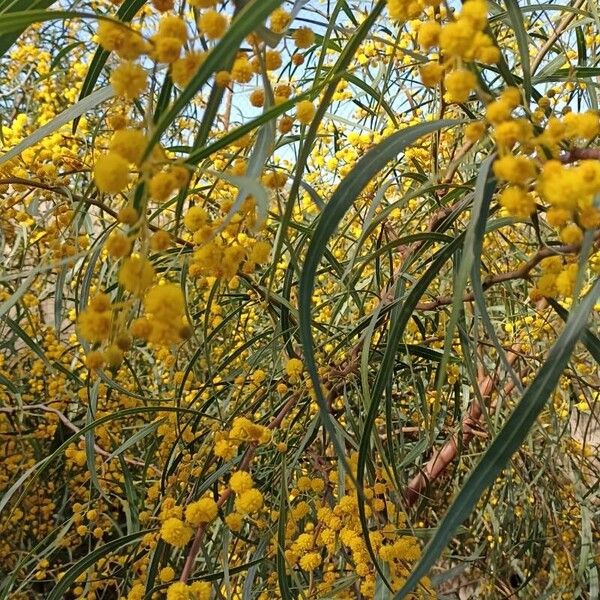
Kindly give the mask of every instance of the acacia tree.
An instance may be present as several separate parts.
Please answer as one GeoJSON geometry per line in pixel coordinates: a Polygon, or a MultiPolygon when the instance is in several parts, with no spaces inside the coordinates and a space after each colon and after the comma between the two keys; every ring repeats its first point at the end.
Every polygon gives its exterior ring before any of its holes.
{"type": "Polygon", "coordinates": [[[600,268],[600,116],[597,103],[598,14],[593,0],[538,3],[424,0],[0,0],[0,185],[2,246],[0,388],[0,590],[3,598],[47,598],[207,600],[215,598],[598,598],[598,444],[600,268]]]}

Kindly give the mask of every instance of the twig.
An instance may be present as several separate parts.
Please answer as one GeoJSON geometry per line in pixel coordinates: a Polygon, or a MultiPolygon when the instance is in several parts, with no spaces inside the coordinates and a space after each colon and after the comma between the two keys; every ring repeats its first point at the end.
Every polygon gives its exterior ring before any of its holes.
{"type": "MultiPolygon", "coordinates": [[[[80,429],[75,424],[71,422],[65,414],[58,409],[41,404],[35,405],[28,405],[21,407],[0,407],[0,413],[6,413],[23,412],[29,410],[40,410],[54,414],[55,414],[64,425],[75,433],[84,436],[80,433],[80,429]]],[[[95,443],[94,445],[94,449],[98,454],[107,458],[111,457],[111,454],[95,443]]],[[[125,457],[124,460],[132,465],[144,467],[146,463],[125,457]]],[[[152,467],[156,472],[161,473],[156,467],[152,467]]]]}

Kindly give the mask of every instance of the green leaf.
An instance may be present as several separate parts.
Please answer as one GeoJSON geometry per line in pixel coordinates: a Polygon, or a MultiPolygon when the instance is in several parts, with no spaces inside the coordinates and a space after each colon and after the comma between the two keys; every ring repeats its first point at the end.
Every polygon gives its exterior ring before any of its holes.
{"type": "Polygon", "coordinates": [[[35,23],[57,20],[67,20],[76,18],[80,19],[95,20],[101,19],[111,21],[112,19],[105,16],[77,11],[59,10],[25,10],[23,11],[11,13],[5,16],[0,15],[0,34],[12,33],[17,32],[17,37],[26,27],[35,23]]]}
{"type": "Polygon", "coordinates": [[[516,39],[519,51],[523,80],[523,89],[527,104],[529,104],[531,97],[531,72],[530,57],[528,45],[528,35],[525,29],[523,21],[523,15],[519,6],[516,0],[505,0],[508,14],[516,39]]]}
{"type": "MultiPolygon", "coordinates": [[[[45,9],[49,8],[57,0],[2,0],[0,3],[0,25],[7,14],[36,9],[38,8],[45,9]]],[[[23,32],[26,26],[24,26],[12,31],[12,32],[2,36],[0,40],[0,57],[4,55],[23,32]]]]}
{"type": "Polygon", "coordinates": [[[588,317],[600,295],[600,279],[598,279],[583,301],[573,310],[565,327],[552,348],[534,380],[525,392],[521,400],[460,491],[444,517],[434,537],[425,549],[419,562],[400,591],[394,596],[394,600],[401,600],[417,587],[418,583],[429,571],[452,538],[456,530],[468,517],[486,488],[490,486],[508,463],[511,457],[524,440],[555,388],[577,342],[584,331],[588,317]]]}

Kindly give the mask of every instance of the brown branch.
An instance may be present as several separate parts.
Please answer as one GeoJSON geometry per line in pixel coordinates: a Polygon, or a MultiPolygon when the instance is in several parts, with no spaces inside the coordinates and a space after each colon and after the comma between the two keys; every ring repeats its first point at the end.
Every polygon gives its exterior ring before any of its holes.
{"type": "MultiPolygon", "coordinates": [[[[537,69],[549,51],[563,32],[575,18],[577,16],[575,12],[570,12],[565,15],[556,28],[553,34],[548,38],[546,42],[538,52],[531,65],[531,74],[534,75],[537,69]]],[[[585,4],[586,0],[578,0],[574,3],[573,8],[578,9],[585,4]]]]}
{"type": "MultiPolygon", "coordinates": [[[[477,434],[483,410],[478,400],[473,400],[462,423],[462,439],[459,445],[458,435],[453,435],[440,449],[436,451],[419,474],[410,481],[404,493],[405,500],[408,506],[412,506],[421,495],[423,490],[433,481],[439,477],[454,460],[459,452],[459,448],[465,448],[477,434]]],[[[482,378],[478,383],[480,394],[483,400],[489,399],[498,382],[498,371],[492,375],[488,375],[482,378]]],[[[515,346],[516,352],[509,352],[507,356],[508,363],[511,367],[518,358],[518,346],[515,346]]],[[[507,394],[512,391],[515,385],[513,381],[509,381],[504,387],[503,393],[507,394]]]]}
{"type": "MultiPolygon", "coordinates": [[[[518,279],[527,279],[531,271],[545,258],[550,256],[575,253],[582,247],[578,244],[570,244],[572,245],[550,246],[546,246],[542,248],[531,258],[519,268],[509,272],[497,274],[486,279],[482,284],[484,291],[497,284],[503,282],[518,279]]],[[[441,306],[452,304],[453,300],[453,296],[440,296],[435,301],[418,303],[416,307],[419,310],[433,310],[441,306]]],[[[469,302],[474,300],[474,295],[471,291],[463,297],[463,302],[469,302]]],[[[600,239],[600,231],[595,237],[596,244],[600,239]]]]}
{"type": "MultiPolygon", "coordinates": [[[[35,405],[28,405],[21,407],[0,407],[0,413],[9,413],[20,412],[28,410],[40,410],[51,413],[56,415],[63,424],[69,429],[83,438],[83,434],[80,434],[80,430],[75,424],[71,422],[65,414],[58,409],[41,404],[35,405]]],[[[111,457],[111,454],[96,443],[93,445],[96,453],[106,458],[111,457]]],[[[132,465],[144,467],[146,463],[132,459],[130,459],[125,457],[124,460],[132,465]]],[[[156,467],[152,467],[156,472],[160,472],[156,467]]]]}
{"type": "Polygon", "coordinates": [[[591,159],[600,160],[600,148],[574,148],[562,154],[559,159],[562,163],[566,164],[574,162],[580,160],[584,160],[591,159]]]}
{"type": "MultiPolygon", "coordinates": [[[[67,198],[73,198],[77,201],[83,202],[95,206],[99,208],[117,220],[118,220],[118,212],[108,206],[99,200],[92,198],[81,197],[70,194],[61,186],[54,186],[41,182],[15,177],[0,179],[0,184],[17,185],[22,185],[51,191],[67,198]]],[[[181,245],[189,247],[193,247],[193,243],[175,236],[174,240],[181,245]]],[[[152,231],[158,231],[162,228],[147,222],[148,228],[152,231]]]]}

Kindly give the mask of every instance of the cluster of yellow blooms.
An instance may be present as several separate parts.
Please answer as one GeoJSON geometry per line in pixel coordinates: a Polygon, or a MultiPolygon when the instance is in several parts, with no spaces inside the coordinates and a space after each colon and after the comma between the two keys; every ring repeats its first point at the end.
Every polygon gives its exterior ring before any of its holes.
{"type": "MultiPolygon", "coordinates": [[[[420,67],[421,79],[426,87],[435,87],[443,80],[446,101],[462,103],[467,101],[472,91],[477,88],[477,80],[474,72],[465,67],[467,63],[475,61],[485,64],[493,64],[499,61],[500,52],[488,34],[484,33],[488,21],[487,17],[488,7],[487,0],[466,0],[457,16],[453,15],[448,23],[442,24],[440,20],[432,19],[418,23],[417,38],[420,48],[424,51],[429,51],[433,48],[439,48],[439,53],[435,55],[435,59],[420,67]]],[[[388,9],[392,18],[396,20],[404,20],[417,17],[428,7],[438,7],[442,3],[437,1],[424,3],[402,0],[388,0],[388,9]]],[[[440,19],[447,15],[446,10],[440,9],[439,14],[440,19]]]]}
{"type": "MultiPolygon", "coordinates": [[[[493,133],[500,155],[494,163],[493,170],[498,180],[510,184],[499,194],[499,203],[511,216],[526,220],[536,212],[540,203],[544,203],[545,221],[549,226],[559,228],[559,239],[564,245],[577,247],[582,243],[585,230],[592,231],[600,227],[600,207],[595,206],[594,199],[600,190],[600,159],[580,160],[577,152],[600,133],[600,114],[594,111],[582,113],[567,112],[563,117],[549,116],[540,133],[536,133],[530,121],[524,117],[514,117],[513,112],[522,102],[519,90],[508,87],[498,98],[486,106],[486,120],[493,128],[493,133]]],[[[572,297],[578,269],[577,257],[565,263],[558,257],[548,257],[541,262],[543,273],[531,297],[572,297]]]]}

